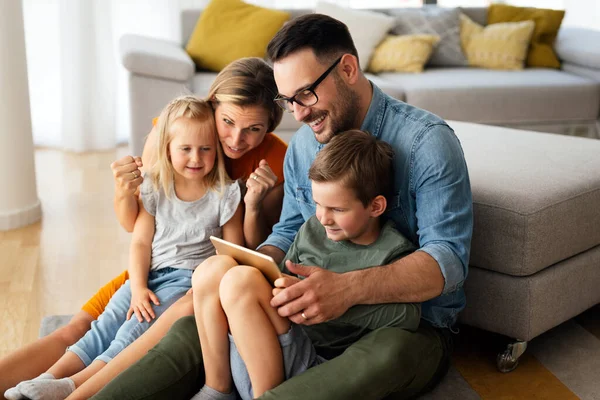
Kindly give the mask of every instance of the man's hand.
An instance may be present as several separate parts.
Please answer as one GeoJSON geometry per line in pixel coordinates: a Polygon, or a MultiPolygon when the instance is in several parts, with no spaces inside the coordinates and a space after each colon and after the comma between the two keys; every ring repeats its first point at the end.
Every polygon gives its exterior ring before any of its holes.
{"type": "Polygon", "coordinates": [[[336,318],[342,315],[353,305],[348,285],[344,274],[339,274],[314,266],[304,266],[295,264],[288,260],[286,266],[290,272],[306,277],[302,280],[288,276],[275,280],[274,297],[271,301],[271,305],[278,309],[279,316],[286,317],[297,324],[310,325],[325,322],[336,318]]]}
{"type": "Polygon", "coordinates": [[[127,314],[127,321],[135,313],[136,317],[140,323],[145,319],[148,322],[155,318],[155,314],[152,307],[151,302],[157,305],[161,305],[158,298],[149,288],[132,288],[131,304],[127,314]]]}
{"type": "Polygon", "coordinates": [[[140,169],[142,166],[142,161],[140,157],[126,156],[114,162],[110,165],[115,181],[115,188],[117,197],[124,197],[135,194],[137,187],[143,182],[142,173],[140,169]]]}

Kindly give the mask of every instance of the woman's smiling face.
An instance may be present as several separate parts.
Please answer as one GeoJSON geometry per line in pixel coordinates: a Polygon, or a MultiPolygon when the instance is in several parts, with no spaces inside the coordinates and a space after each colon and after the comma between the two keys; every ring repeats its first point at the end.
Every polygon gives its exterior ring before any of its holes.
{"type": "Polygon", "coordinates": [[[269,124],[269,115],[267,110],[260,106],[255,105],[245,106],[240,106],[229,103],[221,103],[216,106],[215,113],[216,126],[221,144],[224,152],[227,157],[233,159],[238,159],[248,152],[261,144],[267,132],[269,124]]]}

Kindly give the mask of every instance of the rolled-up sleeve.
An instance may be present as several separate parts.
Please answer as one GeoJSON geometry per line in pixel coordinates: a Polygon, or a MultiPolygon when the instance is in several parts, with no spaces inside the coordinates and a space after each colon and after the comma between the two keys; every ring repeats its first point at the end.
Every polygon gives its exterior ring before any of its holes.
{"type": "Polygon", "coordinates": [[[286,154],[284,161],[284,194],[282,210],[279,222],[273,226],[272,232],[264,243],[260,245],[258,249],[264,246],[269,245],[274,246],[280,249],[285,253],[287,253],[294,240],[297,233],[304,222],[304,218],[297,204],[296,197],[297,180],[295,176],[297,172],[294,166],[294,152],[291,145],[289,150],[286,154]]]}
{"type": "Polygon", "coordinates": [[[416,201],[416,211],[420,251],[426,252],[437,261],[445,281],[443,294],[452,292],[461,287],[467,276],[473,225],[472,195],[467,167],[459,141],[450,128],[444,125],[434,125],[416,137],[411,156],[410,189],[416,201]]]}

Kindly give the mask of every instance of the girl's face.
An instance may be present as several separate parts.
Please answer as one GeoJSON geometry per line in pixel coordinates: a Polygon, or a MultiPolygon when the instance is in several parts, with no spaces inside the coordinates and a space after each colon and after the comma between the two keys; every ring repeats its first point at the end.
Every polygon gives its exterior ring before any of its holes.
{"type": "Polygon", "coordinates": [[[267,132],[269,124],[269,116],[267,110],[260,106],[245,106],[243,107],[228,103],[221,103],[216,108],[215,113],[215,117],[218,134],[225,154],[228,158],[234,159],[238,159],[248,152],[261,144],[267,132]]]}
{"type": "Polygon", "coordinates": [[[169,155],[175,174],[189,180],[202,180],[205,176],[209,174],[215,165],[217,154],[217,145],[215,135],[213,129],[207,127],[207,123],[183,117],[176,120],[172,125],[170,130],[172,137],[168,149],[169,155]]]}

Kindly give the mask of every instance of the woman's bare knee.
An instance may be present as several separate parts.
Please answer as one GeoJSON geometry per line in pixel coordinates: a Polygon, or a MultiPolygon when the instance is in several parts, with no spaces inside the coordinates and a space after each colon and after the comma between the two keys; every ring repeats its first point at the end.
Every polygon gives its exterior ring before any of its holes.
{"type": "Polygon", "coordinates": [[[76,314],[75,314],[68,324],[54,331],[51,335],[55,336],[67,345],[71,345],[81,339],[90,328],[91,324],[94,320],[93,316],[84,311],[80,311],[76,314]]]}

